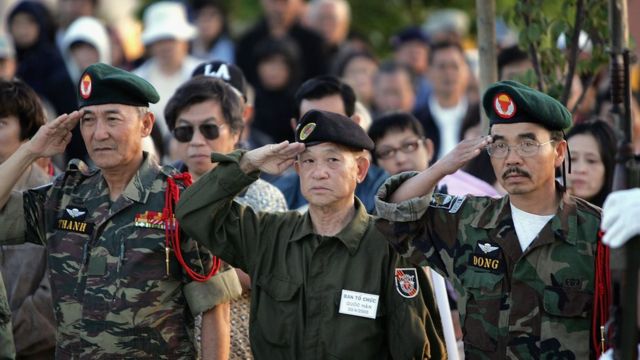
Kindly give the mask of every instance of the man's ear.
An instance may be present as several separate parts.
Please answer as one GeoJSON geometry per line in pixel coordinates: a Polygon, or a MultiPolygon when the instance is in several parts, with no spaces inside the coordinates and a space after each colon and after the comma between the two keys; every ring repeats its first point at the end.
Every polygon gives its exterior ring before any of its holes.
{"type": "Polygon", "coordinates": [[[361,183],[363,182],[367,174],[368,170],[370,166],[370,161],[368,157],[367,156],[366,157],[364,152],[360,153],[362,154],[357,155],[356,160],[357,170],[358,168],[357,177],[357,183],[361,183]]]}
{"type": "Polygon", "coordinates": [[[150,135],[152,131],[154,123],[155,123],[155,116],[153,112],[149,111],[148,111],[143,115],[142,120],[142,137],[145,137],[150,135]]]}
{"type": "Polygon", "coordinates": [[[556,167],[560,167],[564,161],[565,158],[567,153],[567,149],[568,145],[566,140],[560,140],[555,147],[556,158],[555,158],[554,162],[554,166],[556,167]]]}
{"type": "Polygon", "coordinates": [[[244,125],[247,127],[252,123],[253,119],[254,111],[254,107],[251,105],[245,105],[242,115],[244,125]]]}

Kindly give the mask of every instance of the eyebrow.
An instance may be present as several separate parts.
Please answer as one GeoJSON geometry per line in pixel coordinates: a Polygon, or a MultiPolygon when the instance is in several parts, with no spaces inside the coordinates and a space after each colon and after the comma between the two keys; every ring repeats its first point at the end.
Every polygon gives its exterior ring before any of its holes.
{"type": "MultiPolygon", "coordinates": [[[[117,109],[112,109],[104,111],[104,113],[109,114],[122,114],[122,111],[121,111],[117,109]]],[[[91,114],[95,115],[97,113],[91,110],[85,109],[84,112],[84,114],[91,114]]]]}
{"type": "MultiPolygon", "coordinates": [[[[216,118],[212,116],[201,120],[202,123],[205,123],[211,121],[218,125],[216,122],[216,118]]],[[[183,122],[184,123],[193,124],[193,121],[197,121],[195,120],[190,120],[182,118],[177,119],[177,123],[183,122]]]]}
{"type": "MultiPolygon", "coordinates": [[[[526,132],[528,133],[524,133],[518,134],[517,138],[521,140],[526,139],[537,140],[537,138],[535,134],[531,132],[526,132]]],[[[493,141],[503,140],[507,139],[504,136],[500,135],[491,135],[493,139],[493,141]]]]}

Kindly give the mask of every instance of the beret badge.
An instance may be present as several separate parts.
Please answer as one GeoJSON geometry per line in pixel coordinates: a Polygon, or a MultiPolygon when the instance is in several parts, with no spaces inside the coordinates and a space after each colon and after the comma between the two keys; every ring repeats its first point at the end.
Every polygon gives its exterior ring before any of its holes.
{"type": "Polygon", "coordinates": [[[507,119],[512,118],[516,113],[516,105],[512,98],[508,94],[504,93],[498,93],[494,98],[494,109],[497,115],[502,118],[507,119]]]}

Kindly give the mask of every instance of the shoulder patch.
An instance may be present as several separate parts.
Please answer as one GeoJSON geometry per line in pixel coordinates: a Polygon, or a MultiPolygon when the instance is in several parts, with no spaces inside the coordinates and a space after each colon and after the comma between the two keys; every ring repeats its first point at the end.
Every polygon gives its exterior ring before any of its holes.
{"type": "Polygon", "coordinates": [[[400,295],[406,298],[413,298],[417,296],[419,292],[419,286],[417,272],[416,268],[395,268],[395,283],[396,289],[400,295]]]}
{"type": "Polygon", "coordinates": [[[439,193],[434,193],[431,198],[429,206],[435,208],[439,208],[449,210],[449,213],[457,213],[461,207],[464,202],[466,198],[465,196],[457,196],[439,193]]]}
{"type": "Polygon", "coordinates": [[[89,168],[89,167],[86,163],[79,159],[71,159],[68,164],[65,172],[78,172],[85,176],[91,176],[95,174],[98,170],[99,169],[95,169],[89,168]]]}

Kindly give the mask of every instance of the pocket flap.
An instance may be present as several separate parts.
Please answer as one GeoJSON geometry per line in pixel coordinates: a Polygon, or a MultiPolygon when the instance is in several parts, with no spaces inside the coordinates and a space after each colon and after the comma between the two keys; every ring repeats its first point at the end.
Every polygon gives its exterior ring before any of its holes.
{"type": "Polygon", "coordinates": [[[465,288],[478,289],[483,289],[492,290],[500,283],[504,276],[504,274],[497,274],[489,272],[472,271],[468,271],[464,273],[464,277],[462,281],[465,288]]]}
{"type": "Polygon", "coordinates": [[[593,294],[591,292],[578,290],[567,289],[555,286],[548,286],[544,288],[543,301],[544,310],[551,315],[566,317],[586,317],[587,315],[592,309],[593,294]]]}
{"type": "Polygon", "coordinates": [[[274,276],[269,274],[270,275],[265,275],[258,278],[257,285],[261,287],[263,291],[276,301],[288,301],[292,299],[300,288],[301,284],[293,282],[280,278],[274,276]]]}

